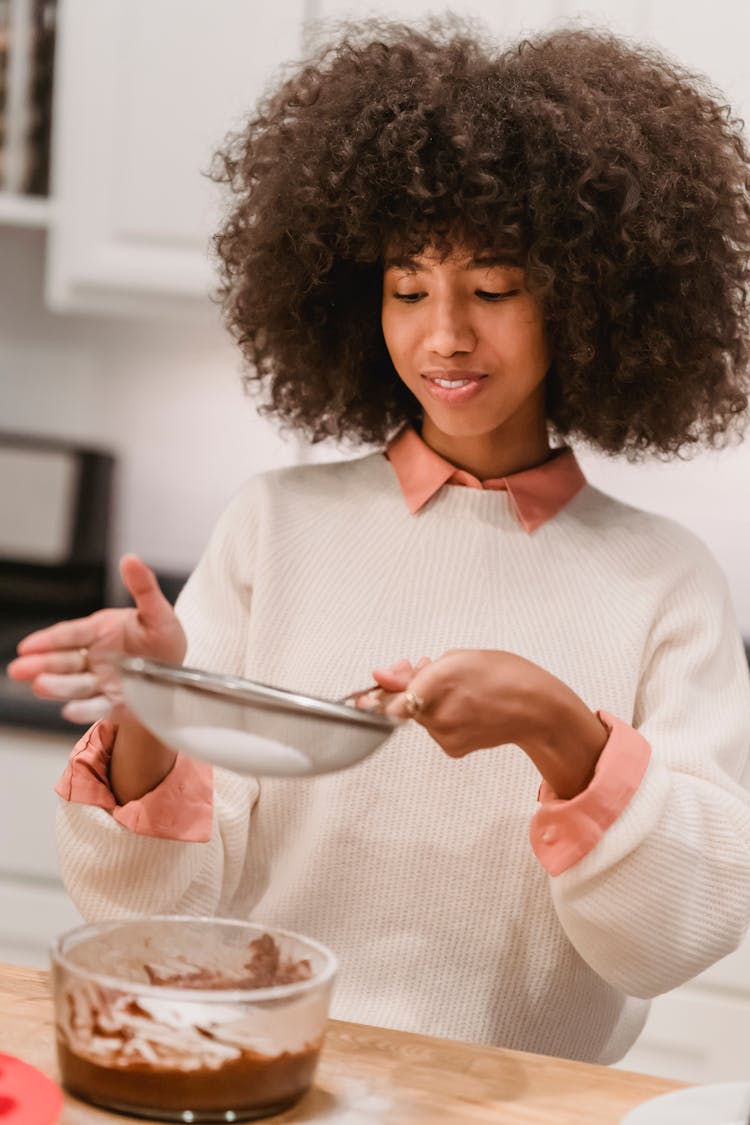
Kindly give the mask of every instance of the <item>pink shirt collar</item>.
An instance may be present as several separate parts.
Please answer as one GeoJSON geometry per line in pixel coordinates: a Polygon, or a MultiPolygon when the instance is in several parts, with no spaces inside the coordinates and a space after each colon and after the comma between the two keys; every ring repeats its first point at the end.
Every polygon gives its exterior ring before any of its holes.
{"type": "Polygon", "coordinates": [[[407,506],[412,514],[418,511],[446,484],[490,490],[506,490],[509,494],[517,517],[524,530],[531,533],[558,513],[585,484],[585,478],[572,450],[567,447],[557,451],[541,465],[501,478],[481,481],[465,470],[458,469],[428,446],[412,426],[407,426],[388,443],[386,454],[394,468],[407,506]]]}

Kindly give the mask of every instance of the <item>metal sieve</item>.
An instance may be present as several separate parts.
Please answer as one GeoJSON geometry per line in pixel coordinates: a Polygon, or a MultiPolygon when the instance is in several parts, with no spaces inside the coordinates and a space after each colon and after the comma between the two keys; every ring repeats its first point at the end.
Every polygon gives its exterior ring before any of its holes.
{"type": "Polygon", "coordinates": [[[262,776],[309,776],[348,768],[367,757],[392,735],[400,721],[372,711],[358,710],[353,704],[319,698],[240,678],[138,658],[119,658],[118,663],[124,701],[139,721],[164,743],[190,755],[238,772],[262,776]]]}

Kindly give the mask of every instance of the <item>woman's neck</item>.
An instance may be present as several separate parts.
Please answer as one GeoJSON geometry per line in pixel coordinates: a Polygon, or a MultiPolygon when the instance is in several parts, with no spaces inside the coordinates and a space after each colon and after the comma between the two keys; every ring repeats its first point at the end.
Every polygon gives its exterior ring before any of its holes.
{"type": "Polygon", "coordinates": [[[429,418],[425,416],[421,430],[421,435],[426,444],[441,456],[457,467],[470,473],[481,481],[500,478],[535,467],[548,459],[551,451],[546,421],[542,420],[532,429],[524,428],[515,433],[506,428],[488,433],[456,436],[443,433],[433,426],[429,418]]]}

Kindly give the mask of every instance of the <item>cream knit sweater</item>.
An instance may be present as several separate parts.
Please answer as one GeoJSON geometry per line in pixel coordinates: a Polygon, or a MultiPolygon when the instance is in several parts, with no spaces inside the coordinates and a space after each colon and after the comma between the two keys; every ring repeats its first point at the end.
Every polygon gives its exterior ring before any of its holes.
{"type": "Polygon", "coordinates": [[[177,605],[189,637],[188,663],[332,698],[369,682],[371,668],[452,648],[506,648],[538,663],[568,683],[594,709],[604,709],[637,727],[652,746],[652,759],[635,797],[588,855],[555,879],[536,860],[527,837],[540,779],[518,747],[499,747],[452,761],[413,723],[405,724],[381,750],[357,768],[316,779],[260,781],[216,770],[213,834],[210,843],[183,843],[135,835],[98,808],[60,802],[59,849],[66,885],[85,917],[173,911],[248,917],[306,933],[330,945],[342,961],[331,1014],[340,1018],[600,1062],[621,1058],[643,1026],[650,996],[677,986],[738,945],[750,916],[750,801],[744,787],[750,740],[750,685],[724,579],[706,549],[682,527],[614,501],[587,484],[558,515],[529,536],[516,521],[507,493],[446,486],[416,516],[408,513],[392,465],[379,453],[355,461],[271,472],[251,480],[231,502],[177,605]]]}

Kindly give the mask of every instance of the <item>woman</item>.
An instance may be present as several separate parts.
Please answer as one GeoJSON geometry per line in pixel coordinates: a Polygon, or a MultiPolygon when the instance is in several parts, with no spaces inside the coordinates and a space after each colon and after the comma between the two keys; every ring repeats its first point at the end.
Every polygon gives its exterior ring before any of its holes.
{"type": "Polygon", "coordinates": [[[103,612],[26,637],[10,674],[67,703],[69,718],[100,718],[76,748],[60,785],[59,851],[66,884],[84,916],[171,911],[247,916],[311,934],[335,948],[342,965],[333,1012],[337,1017],[599,1062],[621,1058],[646,1020],[648,998],[693,976],[740,943],[750,913],[750,803],[744,783],[750,737],[750,685],[724,579],[703,545],[674,523],[615,502],[586,483],[566,440],[584,440],[608,453],[673,453],[736,429],[747,405],[748,154],[738,126],[712,96],[657,54],[593,32],[556,32],[497,54],[452,29],[367,25],[343,38],[272,92],[243,132],[227,141],[215,174],[233,190],[234,204],[216,240],[226,320],[278,418],[314,439],[332,435],[380,447],[352,461],[264,473],[242,488],[224,513],[173,614],[144,563],[127,555],[121,571],[136,608],[103,612]],[[378,706],[411,718],[379,753],[354,770],[311,780],[249,780],[193,762],[156,741],[124,711],[110,717],[102,653],[114,650],[171,660],[334,698],[375,676],[378,706]]]}

